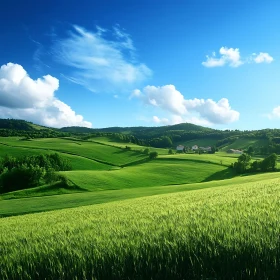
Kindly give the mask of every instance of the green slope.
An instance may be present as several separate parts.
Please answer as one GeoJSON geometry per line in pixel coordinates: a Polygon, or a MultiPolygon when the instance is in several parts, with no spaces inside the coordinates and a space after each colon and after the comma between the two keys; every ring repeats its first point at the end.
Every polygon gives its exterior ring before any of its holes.
{"type": "MultiPolygon", "coordinates": [[[[73,170],[108,170],[112,168],[112,166],[95,161],[81,156],[77,156],[65,153],[62,153],[58,152],[62,157],[68,159],[71,164],[73,170]]],[[[9,146],[1,144],[0,145],[0,157],[4,157],[5,155],[9,155],[15,157],[27,156],[53,153],[54,151],[50,150],[46,150],[38,148],[35,149],[26,147],[9,146]]]]}
{"type": "Polygon", "coordinates": [[[15,137],[0,137],[0,143],[8,145],[14,147],[21,147],[37,149],[44,149],[50,151],[55,151],[69,154],[76,155],[89,159],[97,161],[101,163],[115,166],[119,166],[133,162],[141,160],[147,157],[141,153],[136,151],[127,151],[123,149],[116,147],[111,146],[103,145],[89,141],[84,141],[72,140],[60,138],[54,138],[34,139],[30,141],[24,141],[19,138],[15,137]]]}
{"type": "Polygon", "coordinates": [[[221,150],[224,151],[226,151],[230,149],[236,149],[245,150],[249,148],[251,146],[256,149],[257,149],[263,146],[267,146],[269,143],[269,141],[268,140],[258,139],[253,139],[241,138],[236,140],[232,143],[232,144],[224,146],[221,150]]]}
{"type": "Polygon", "coordinates": [[[183,184],[194,183],[216,179],[225,179],[233,177],[232,170],[218,164],[214,164],[202,162],[198,162],[191,160],[179,160],[166,158],[164,159],[159,159],[143,164],[129,167],[118,170],[106,171],[67,171],[62,173],[74,183],[81,188],[92,191],[105,190],[115,190],[127,188],[134,188],[145,187],[162,186],[174,184],[183,184]]]}
{"type": "Polygon", "coordinates": [[[25,279],[195,279],[279,279],[280,275],[279,265],[280,257],[279,237],[280,233],[279,223],[280,211],[279,205],[280,195],[280,179],[271,179],[266,175],[255,176],[257,183],[247,182],[245,177],[220,183],[221,187],[143,198],[86,207],[1,219],[0,247],[1,251],[0,278],[4,280],[25,279]]]}
{"type": "Polygon", "coordinates": [[[279,173],[266,173],[266,174],[238,177],[224,181],[224,180],[193,184],[166,186],[128,189],[103,191],[97,192],[88,192],[68,194],[57,195],[42,197],[36,197],[4,200],[5,197],[0,197],[0,217],[19,215],[30,213],[54,210],[59,209],[70,208],[87,205],[99,204],[114,201],[124,200],[132,198],[151,196],[161,194],[165,194],[184,191],[194,190],[217,187],[219,186],[232,187],[236,184],[242,184],[252,182],[265,182],[270,179],[279,178],[279,173]]]}

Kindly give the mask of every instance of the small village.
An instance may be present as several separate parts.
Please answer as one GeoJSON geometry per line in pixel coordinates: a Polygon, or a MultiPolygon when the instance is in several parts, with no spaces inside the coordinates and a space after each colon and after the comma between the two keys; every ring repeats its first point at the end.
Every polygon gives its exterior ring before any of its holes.
{"type": "MultiPolygon", "coordinates": [[[[197,153],[215,153],[215,148],[210,146],[202,147],[203,146],[194,145],[190,147],[182,145],[178,145],[176,148],[177,153],[184,153],[192,151],[192,152],[197,153]]],[[[232,154],[242,154],[243,152],[242,150],[234,149],[231,149],[227,150],[227,153],[232,154]]]]}

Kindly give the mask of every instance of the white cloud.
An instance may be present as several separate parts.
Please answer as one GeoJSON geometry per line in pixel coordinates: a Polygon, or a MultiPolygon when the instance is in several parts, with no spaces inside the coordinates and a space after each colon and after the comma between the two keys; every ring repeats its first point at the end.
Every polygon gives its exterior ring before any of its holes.
{"type": "Polygon", "coordinates": [[[132,41],[129,35],[124,32],[119,27],[115,27],[112,33],[99,27],[96,32],[89,31],[75,24],[72,31],[68,33],[68,37],[57,41],[54,46],[54,51],[57,61],[67,66],[71,67],[72,72],[65,75],[69,80],[81,85],[94,92],[100,91],[105,92],[125,91],[134,87],[141,82],[151,76],[151,70],[145,64],[136,62],[135,57],[135,49],[132,41]]]}
{"type": "Polygon", "coordinates": [[[212,54],[212,57],[207,56],[207,60],[204,62],[202,62],[202,65],[206,67],[216,67],[223,66],[227,64],[232,67],[237,67],[243,64],[243,63],[241,60],[240,53],[238,48],[234,49],[232,48],[222,47],[219,51],[219,52],[221,56],[220,58],[217,58],[215,53],[212,54]]]}
{"type": "Polygon", "coordinates": [[[238,48],[233,49],[233,48],[222,47],[219,51],[220,55],[219,59],[218,57],[217,59],[215,51],[214,53],[213,51],[212,56],[206,56],[206,61],[202,62],[202,65],[209,68],[214,67],[219,67],[223,66],[228,65],[231,67],[238,67],[242,65],[243,64],[252,62],[252,61],[256,63],[270,63],[273,61],[273,57],[268,54],[269,53],[264,53],[260,52],[258,55],[254,53],[250,56],[243,60],[241,58],[240,52],[238,48]]]}
{"type": "Polygon", "coordinates": [[[238,120],[239,118],[239,112],[232,110],[229,104],[228,99],[224,98],[223,98],[216,102],[211,99],[203,100],[205,99],[199,99],[187,100],[185,101],[185,105],[189,110],[193,110],[198,113],[201,117],[209,122],[216,124],[225,124],[234,122],[238,120]]]}
{"type": "MultiPolygon", "coordinates": [[[[176,123],[176,118],[178,122],[190,122],[202,125],[217,124],[226,124],[234,122],[239,119],[239,112],[232,109],[229,104],[228,99],[224,98],[216,102],[211,99],[185,99],[183,95],[177,90],[174,85],[166,85],[161,87],[147,86],[141,91],[136,89],[137,95],[134,94],[134,97],[140,98],[144,103],[159,108],[172,114],[174,120],[168,119],[168,123],[176,123]]],[[[160,118],[154,118],[153,122],[160,123],[164,123],[160,118]]]]}
{"type": "Polygon", "coordinates": [[[59,80],[49,75],[44,76],[34,81],[27,73],[21,65],[9,63],[0,67],[0,117],[6,117],[23,119],[47,126],[57,127],[68,126],[83,126],[90,127],[92,126],[90,122],[84,121],[82,116],[77,114],[66,104],[55,97],[55,92],[59,87],[59,80]]]}
{"type": "Polygon", "coordinates": [[[204,119],[200,117],[193,116],[185,119],[184,118],[184,122],[191,123],[197,125],[209,127],[209,126],[213,126],[213,123],[210,122],[206,119],[204,119]]]}
{"type": "Polygon", "coordinates": [[[280,106],[276,107],[272,110],[272,113],[265,115],[270,119],[279,119],[280,117],[280,106]]]}
{"type": "Polygon", "coordinates": [[[140,97],[142,93],[141,92],[139,89],[134,89],[136,90],[133,90],[129,98],[130,99],[134,98],[135,97],[140,97]]]}
{"type": "Polygon", "coordinates": [[[256,56],[252,59],[257,63],[270,63],[274,60],[272,56],[271,57],[268,53],[264,53],[260,52],[258,55],[254,54],[252,54],[256,56]]]}
{"type": "Polygon", "coordinates": [[[169,119],[165,118],[160,118],[156,116],[153,116],[153,122],[157,124],[161,124],[165,125],[170,124],[170,123],[169,119]]]}
{"type": "Polygon", "coordinates": [[[159,87],[151,86],[147,86],[143,89],[142,94],[141,91],[136,90],[137,94],[136,96],[140,96],[143,95],[143,99],[146,104],[149,104],[169,111],[172,113],[179,115],[186,114],[187,110],[184,104],[184,96],[178,91],[176,89],[174,85],[164,85],[166,86],[159,87]]]}

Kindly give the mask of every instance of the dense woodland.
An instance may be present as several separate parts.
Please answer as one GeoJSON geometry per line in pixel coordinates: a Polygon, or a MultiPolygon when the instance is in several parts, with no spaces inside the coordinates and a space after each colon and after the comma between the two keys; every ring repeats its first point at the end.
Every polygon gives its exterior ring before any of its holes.
{"type": "Polygon", "coordinates": [[[32,156],[28,156],[17,158],[10,156],[5,156],[4,158],[0,158],[0,193],[3,193],[23,189],[29,188],[37,186],[44,184],[48,184],[60,181],[65,185],[67,185],[67,179],[62,175],[57,173],[57,171],[64,171],[71,170],[71,165],[67,160],[56,153],[55,154],[32,156]]]}

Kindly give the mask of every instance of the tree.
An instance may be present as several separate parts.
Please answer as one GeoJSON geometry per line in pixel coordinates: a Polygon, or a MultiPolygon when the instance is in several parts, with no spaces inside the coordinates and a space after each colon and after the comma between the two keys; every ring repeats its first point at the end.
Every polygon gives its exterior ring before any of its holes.
{"type": "Polygon", "coordinates": [[[262,171],[267,171],[272,170],[273,172],[276,168],[277,162],[277,155],[274,153],[270,155],[263,160],[262,161],[260,165],[260,167],[262,171]]]}
{"type": "Polygon", "coordinates": [[[158,157],[158,152],[154,151],[155,152],[151,152],[149,155],[149,158],[152,159],[154,159],[158,157]]]}
{"type": "Polygon", "coordinates": [[[238,161],[234,163],[234,169],[235,169],[237,173],[241,174],[245,172],[248,168],[250,164],[251,156],[245,153],[241,154],[238,158],[238,161]]]}
{"type": "Polygon", "coordinates": [[[143,152],[143,153],[148,155],[150,153],[150,149],[149,148],[145,148],[143,152]]]}
{"type": "Polygon", "coordinates": [[[255,172],[256,170],[257,172],[260,167],[260,163],[262,162],[258,161],[255,161],[251,163],[251,170],[255,172]]]}
{"type": "Polygon", "coordinates": [[[173,154],[173,150],[171,149],[169,149],[168,152],[169,155],[173,154]]]}
{"type": "Polygon", "coordinates": [[[247,151],[247,154],[251,156],[254,154],[254,148],[251,146],[250,146],[247,151]]]}

